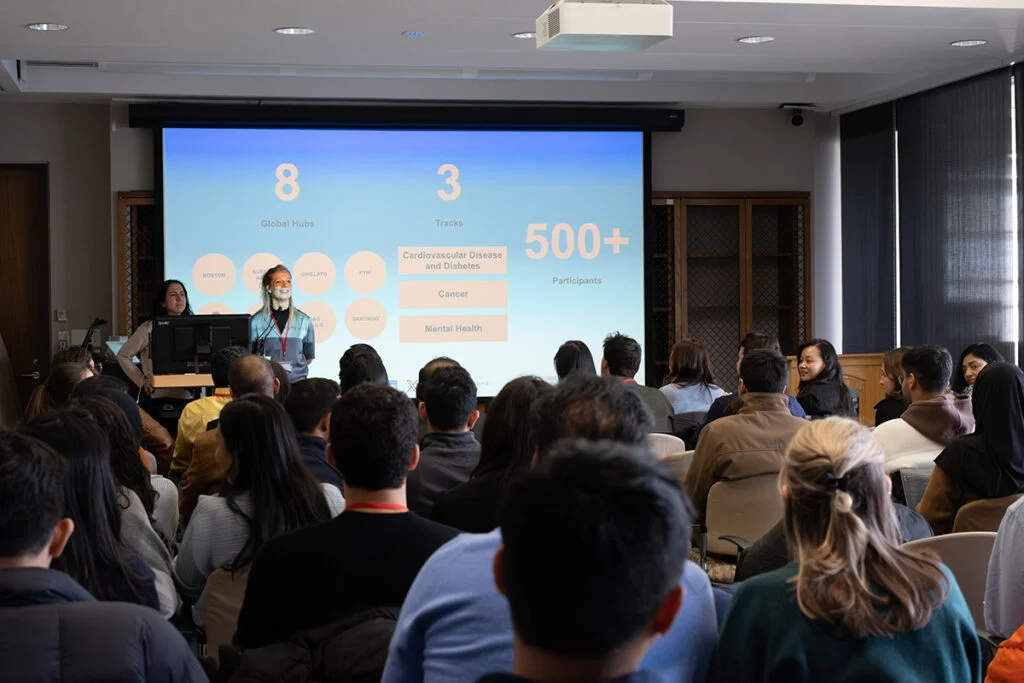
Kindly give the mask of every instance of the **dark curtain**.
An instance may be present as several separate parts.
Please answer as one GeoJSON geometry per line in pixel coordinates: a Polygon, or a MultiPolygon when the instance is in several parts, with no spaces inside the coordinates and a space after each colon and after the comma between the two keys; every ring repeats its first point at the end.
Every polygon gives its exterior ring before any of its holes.
{"type": "MultiPolygon", "coordinates": [[[[1018,64],[1013,67],[1013,73],[1015,84],[1015,105],[1017,149],[1016,163],[1017,167],[1018,217],[1018,304],[1024,309],[1024,279],[1021,275],[1021,270],[1024,266],[1024,240],[1019,237],[1021,228],[1024,228],[1024,152],[1024,106],[1024,64],[1018,64]]],[[[1024,367],[1024,311],[1019,308],[1018,331],[1019,348],[1018,353],[1018,364],[1024,367]]]]}
{"type": "Polygon", "coordinates": [[[907,346],[933,342],[945,346],[956,360],[964,346],[981,340],[991,343],[1012,359],[1013,315],[1019,293],[1012,288],[1012,210],[1010,69],[1000,70],[900,100],[896,104],[899,167],[900,297],[901,343],[907,346]]]}
{"type": "Polygon", "coordinates": [[[843,353],[871,353],[887,351],[895,345],[896,333],[895,162],[893,104],[887,103],[844,115],[840,119],[841,142],[843,341],[843,353]]]}

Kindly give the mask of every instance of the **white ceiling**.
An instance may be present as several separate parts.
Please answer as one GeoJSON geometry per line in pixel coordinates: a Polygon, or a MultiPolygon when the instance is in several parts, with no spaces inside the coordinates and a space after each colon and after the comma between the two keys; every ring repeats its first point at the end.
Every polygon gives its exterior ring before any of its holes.
{"type": "Polygon", "coordinates": [[[0,0],[0,89],[0,101],[44,95],[65,97],[293,99],[522,100],[576,102],[656,103],[683,106],[772,106],[784,102],[814,102],[828,110],[889,98],[1006,64],[1024,52],[1024,0],[879,0],[843,5],[834,0],[795,0],[789,3],[683,0],[675,3],[675,37],[641,53],[536,51],[533,41],[512,39],[510,33],[529,30],[550,0],[209,0],[87,0],[0,0]],[[29,32],[24,24],[40,21],[66,23],[71,30],[54,33],[29,32]],[[317,31],[310,37],[282,37],[271,30],[280,26],[309,26],[317,31]],[[951,48],[950,41],[969,38],[988,39],[987,46],[968,49],[951,48]],[[745,46],[735,40],[746,35],[773,35],[776,42],[745,46]],[[424,31],[425,37],[404,38],[401,31],[424,31]],[[78,62],[82,65],[43,65],[35,62],[78,62]]]}

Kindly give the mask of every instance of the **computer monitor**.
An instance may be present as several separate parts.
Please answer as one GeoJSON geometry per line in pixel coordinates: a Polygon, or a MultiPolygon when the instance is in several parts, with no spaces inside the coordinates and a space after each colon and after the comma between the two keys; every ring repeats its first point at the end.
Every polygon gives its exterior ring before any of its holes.
{"type": "Polygon", "coordinates": [[[233,315],[158,316],[154,318],[150,346],[150,354],[153,366],[153,373],[157,375],[178,374],[210,374],[210,358],[216,351],[231,346],[240,346],[248,350],[250,346],[250,317],[244,315],[233,315]]]}

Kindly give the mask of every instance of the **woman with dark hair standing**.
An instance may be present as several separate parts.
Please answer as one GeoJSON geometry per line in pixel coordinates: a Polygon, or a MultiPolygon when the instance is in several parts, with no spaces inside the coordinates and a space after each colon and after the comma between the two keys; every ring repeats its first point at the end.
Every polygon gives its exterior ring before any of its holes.
{"type": "Polygon", "coordinates": [[[954,369],[954,375],[951,384],[953,391],[958,394],[972,395],[974,389],[974,385],[979,374],[988,364],[1006,361],[999,351],[989,344],[983,342],[970,345],[963,350],[958,363],[954,369]]]}
{"type": "Polygon", "coordinates": [[[135,407],[127,395],[111,390],[102,390],[96,394],[75,400],[74,405],[88,411],[108,437],[110,446],[109,454],[112,474],[117,485],[121,525],[120,540],[128,550],[134,553],[154,571],[161,610],[165,617],[172,617],[180,604],[173,581],[173,563],[167,544],[157,531],[158,525],[154,519],[155,505],[158,495],[151,482],[151,476],[142,463],[138,455],[139,436],[125,413],[125,407],[117,402],[122,400],[135,407]]]}
{"type": "MultiPolygon", "coordinates": [[[[149,354],[150,339],[152,332],[152,320],[148,320],[138,325],[134,332],[118,351],[117,360],[126,377],[147,395],[155,399],[168,399],[183,403],[193,398],[188,389],[154,389],[152,385],[153,369],[149,354]],[[134,363],[132,358],[137,356],[140,362],[141,368],[134,363]]],[[[167,280],[162,283],[154,310],[156,315],[177,316],[189,316],[193,314],[184,284],[178,280],[167,280]]]]}
{"type": "Polygon", "coordinates": [[[710,358],[704,345],[697,338],[689,338],[676,343],[671,350],[668,375],[664,378],[661,390],[668,400],[676,414],[697,412],[706,413],[714,401],[726,392],[714,384],[710,358]]]}
{"type": "Polygon", "coordinates": [[[850,392],[845,384],[837,353],[829,341],[822,339],[813,339],[804,343],[800,348],[797,355],[800,383],[796,398],[803,408],[808,418],[815,419],[836,415],[842,417],[857,418],[850,392]]]}
{"type": "Polygon", "coordinates": [[[529,426],[531,409],[535,401],[554,389],[540,377],[524,376],[513,380],[506,384],[488,406],[488,419],[483,429],[480,459],[469,480],[442,494],[433,507],[431,518],[435,521],[469,533],[488,533],[498,526],[500,509],[510,484],[522,473],[530,469],[534,448],[530,437],[529,426]]]}
{"type": "Polygon", "coordinates": [[[588,376],[597,376],[596,368],[591,351],[583,341],[577,340],[570,340],[560,346],[554,358],[554,365],[557,377],[560,381],[572,373],[578,373],[588,376]]]}
{"type": "Polygon", "coordinates": [[[287,413],[274,399],[260,395],[248,395],[229,402],[220,414],[219,421],[217,458],[227,474],[220,496],[201,496],[187,528],[175,564],[183,595],[199,599],[193,608],[193,618],[199,626],[205,623],[205,586],[209,575],[218,568],[235,571],[247,568],[265,542],[279,535],[326,521],[344,509],[344,498],[336,486],[318,483],[302,461],[296,436],[287,413]]]}
{"type": "Polygon", "coordinates": [[[935,459],[935,466],[917,510],[928,520],[936,534],[949,533],[952,529],[956,514],[962,506],[976,499],[1005,497],[1024,491],[1024,371],[1009,363],[998,362],[987,365],[978,376],[971,400],[975,423],[975,431],[950,443],[935,459]]]}
{"type": "Polygon", "coordinates": [[[122,523],[117,500],[117,491],[110,465],[110,442],[91,414],[80,408],[64,408],[41,416],[24,429],[24,433],[46,443],[68,461],[70,472],[65,488],[65,515],[74,521],[75,528],[63,554],[53,562],[53,567],[67,573],[99,600],[131,602],[160,609],[153,570],[120,542],[122,523]]]}
{"type": "Polygon", "coordinates": [[[61,407],[67,404],[75,387],[82,381],[93,376],[92,371],[83,363],[62,363],[52,368],[44,383],[35,388],[27,401],[25,409],[25,421],[30,422],[42,414],[61,407]]]}
{"type": "Polygon", "coordinates": [[[902,359],[903,355],[911,347],[899,347],[884,353],[881,376],[879,382],[886,397],[874,406],[875,412],[874,426],[876,427],[886,422],[900,417],[908,406],[903,396],[902,384],[903,376],[902,359]]]}

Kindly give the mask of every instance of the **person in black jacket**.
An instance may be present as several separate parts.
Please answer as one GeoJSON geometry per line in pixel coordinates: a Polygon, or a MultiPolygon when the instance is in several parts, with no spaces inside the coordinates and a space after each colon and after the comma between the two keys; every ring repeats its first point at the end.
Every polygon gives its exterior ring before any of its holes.
{"type": "Polygon", "coordinates": [[[69,474],[68,463],[45,444],[26,435],[0,431],[0,663],[0,682],[40,681],[47,683],[101,681],[149,681],[165,683],[206,682],[207,678],[182,636],[153,609],[131,604],[100,602],[67,574],[48,567],[55,558],[59,558],[76,529],[73,522],[64,516],[64,486],[69,474]]]}
{"type": "Polygon", "coordinates": [[[425,517],[431,518],[434,503],[441,494],[467,481],[480,460],[480,444],[472,430],[480,415],[477,409],[477,388],[468,371],[458,366],[436,368],[422,388],[416,390],[422,397],[419,407],[420,416],[428,425],[428,433],[420,439],[420,462],[418,468],[410,473],[408,479],[408,503],[411,510],[425,517]]]}
{"type": "Polygon", "coordinates": [[[342,477],[335,467],[326,458],[327,439],[329,435],[332,407],[340,394],[339,385],[332,380],[321,378],[310,378],[299,382],[294,385],[285,404],[285,408],[295,428],[302,459],[318,481],[335,485],[340,489],[342,485],[342,477]]]}
{"type": "Polygon", "coordinates": [[[534,450],[529,431],[530,412],[535,401],[552,390],[552,386],[538,377],[525,376],[513,380],[506,384],[488,406],[489,418],[483,432],[480,460],[469,481],[459,485],[440,496],[434,506],[431,517],[436,521],[469,533],[487,533],[498,527],[499,512],[511,482],[530,468],[534,450]]]}
{"type": "Polygon", "coordinates": [[[845,384],[837,353],[831,343],[824,339],[813,339],[804,343],[800,348],[797,355],[800,382],[797,399],[810,419],[817,419],[830,416],[857,418],[851,394],[845,384]]]}

